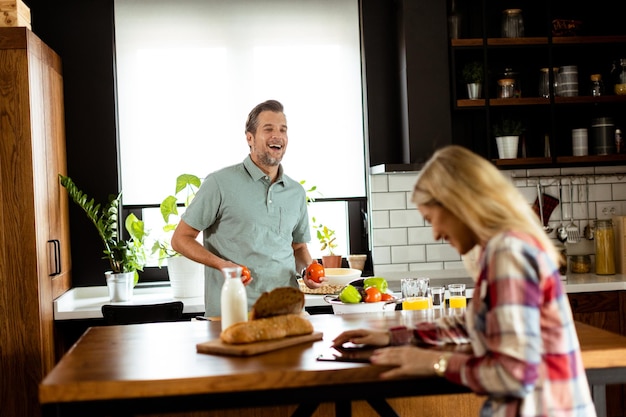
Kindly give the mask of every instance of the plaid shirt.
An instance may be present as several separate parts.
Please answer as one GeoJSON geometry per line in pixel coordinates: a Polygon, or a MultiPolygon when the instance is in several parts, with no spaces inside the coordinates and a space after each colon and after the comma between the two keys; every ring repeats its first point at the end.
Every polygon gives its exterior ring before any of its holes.
{"type": "Polygon", "coordinates": [[[592,417],[596,415],[580,353],[579,344],[567,296],[564,292],[558,269],[531,237],[523,233],[508,232],[497,235],[489,241],[481,256],[479,273],[471,302],[465,316],[448,316],[432,323],[419,323],[415,329],[392,329],[392,345],[412,338],[416,341],[429,344],[462,343],[471,342],[473,355],[456,353],[450,358],[446,374],[447,379],[468,387],[476,393],[489,396],[481,412],[481,417],[549,417],[592,417]]]}

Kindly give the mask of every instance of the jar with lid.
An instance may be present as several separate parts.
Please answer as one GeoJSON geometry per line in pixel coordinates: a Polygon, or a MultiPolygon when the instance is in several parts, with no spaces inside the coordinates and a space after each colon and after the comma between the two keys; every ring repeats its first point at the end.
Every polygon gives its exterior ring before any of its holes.
{"type": "Polygon", "coordinates": [[[589,273],[591,270],[591,259],[590,255],[571,255],[569,258],[569,271],[573,273],[581,273],[579,274],[589,273]]]}
{"type": "Polygon", "coordinates": [[[601,275],[611,275],[615,274],[615,257],[614,250],[615,244],[612,220],[609,219],[605,220],[596,220],[595,225],[595,254],[596,274],[601,275]]]}
{"type": "MultiPolygon", "coordinates": [[[[540,81],[538,91],[540,96],[545,98],[549,98],[551,93],[550,88],[550,68],[540,68],[540,81]]],[[[552,88],[553,89],[552,93],[554,94],[557,90],[557,77],[558,67],[554,67],[556,68],[552,68],[553,79],[552,88]]]]}
{"type": "Polygon", "coordinates": [[[513,97],[517,98],[522,97],[521,90],[521,84],[520,80],[519,73],[515,72],[512,68],[505,68],[503,75],[504,80],[505,79],[513,79],[514,81],[514,92],[513,97]]]}
{"type": "Polygon", "coordinates": [[[515,80],[511,78],[507,78],[498,80],[498,98],[515,98],[515,80]]]}
{"type": "Polygon", "coordinates": [[[613,78],[614,86],[614,90],[615,94],[620,95],[626,95],[626,59],[620,59],[614,63],[611,72],[613,78]]]}
{"type": "Polygon", "coordinates": [[[591,84],[590,87],[590,92],[591,96],[600,96],[604,95],[604,88],[601,74],[592,74],[590,77],[591,84]]]}
{"type": "Polygon", "coordinates": [[[616,129],[615,132],[615,153],[620,154],[624,152],[624,143],[622,135],[621,129],[616,129]]]}
{"type": "Polygon", "coordinates": [[[504,38],[516,38],[524,36],[524,25],[522,13],[522,9],[507,9],[503,11],[502,18],[502,25],[501,36],[504,38]]]}

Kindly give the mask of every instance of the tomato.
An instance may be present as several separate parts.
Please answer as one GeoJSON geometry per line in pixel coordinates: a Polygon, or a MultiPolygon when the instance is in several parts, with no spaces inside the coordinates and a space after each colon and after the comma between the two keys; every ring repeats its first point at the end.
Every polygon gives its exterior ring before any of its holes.
{"type": "Polygon", "coordinates": [[[380,302],[382,298],[382,295],[379,289],[375,287],[369,287],[365,289],[366,295],[364,301],[367,303],[380,302]]]}
{"type": "Polygon", "coordinates": [[[320,283],[321,279],[319,278],[325,277],[325,270],[323,266],[314,260],[306,269],[305,273],[307,278],[315,282],[320,283]]]}
{"type": "Polygon", "coordinates": [[[248,283],[251,279],[251,273],[249,269],[245,266],[241,265],[242,269],[241,278],[242,276],[242,281],[244,284],[244,285],[248,283]]]}
{"type": "Polygon", "coordinates": [[[394,300],[395,298],[392,294],[386,293],[382,293],[381,296],[381,301],[387,301],[394,300]]]}

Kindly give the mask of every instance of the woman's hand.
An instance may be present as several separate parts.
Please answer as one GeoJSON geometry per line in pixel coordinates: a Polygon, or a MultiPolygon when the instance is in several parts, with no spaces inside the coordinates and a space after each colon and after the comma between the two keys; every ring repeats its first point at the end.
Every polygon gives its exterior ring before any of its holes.
{"type": "Polygon", "coordinates": [[[390,342],[390,336],[388,331],[379,331],[359,329],[360,330],[352,330],[343,332],[333,340],[333,347],[340,348],[344,343],[349,342],[356,344],[361,344],[373,346],[387,346],[390,342]]]}
{"type": "Polygon", "coordinates": [[[439,359],[441,352],[423,349],[413,346],[400,346],[396,347],[388,347],[375,350],[370,358],[371,363],[377,365],[390,365],[396,367],[381,374],[381,378],[386,379],[395,378],[405,376],[426,376],[435,375],[434,366],[435,362],[439,359]]]}

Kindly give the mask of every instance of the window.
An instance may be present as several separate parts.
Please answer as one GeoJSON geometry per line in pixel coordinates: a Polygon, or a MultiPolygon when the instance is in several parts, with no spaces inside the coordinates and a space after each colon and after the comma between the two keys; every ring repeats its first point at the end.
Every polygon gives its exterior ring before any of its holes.
{"type": "MultiPolygon", "coordinates": [[[[248,152],[244,131],[246,115],[259,102],[272,98],[283,102],[289,127],[289,145],[283,164],[286,173],[295,180],[316,186],[321,193],[309,209],[318,220],[336,229],[345,254],[350,250],[350,200],[366,201],[366,180],[363,123],[358,4],[357,0],[318,0],[314,2],[286,0],[261,2],[253,0],[180,0],[175,2],[115,0],[115,14],[119,137],[124,208],[136,210],[150,223],[160,220],[144,211],[153,209],[173,190],[176,176],[184,172],[204,177],[214,170],[243,161],[248,152]]],[[[318,248],[312,231],[311,251],[314,257],[318,248]]],[[[147,224],[152,231],[159,229],[162,224],[147,224]]]]}

